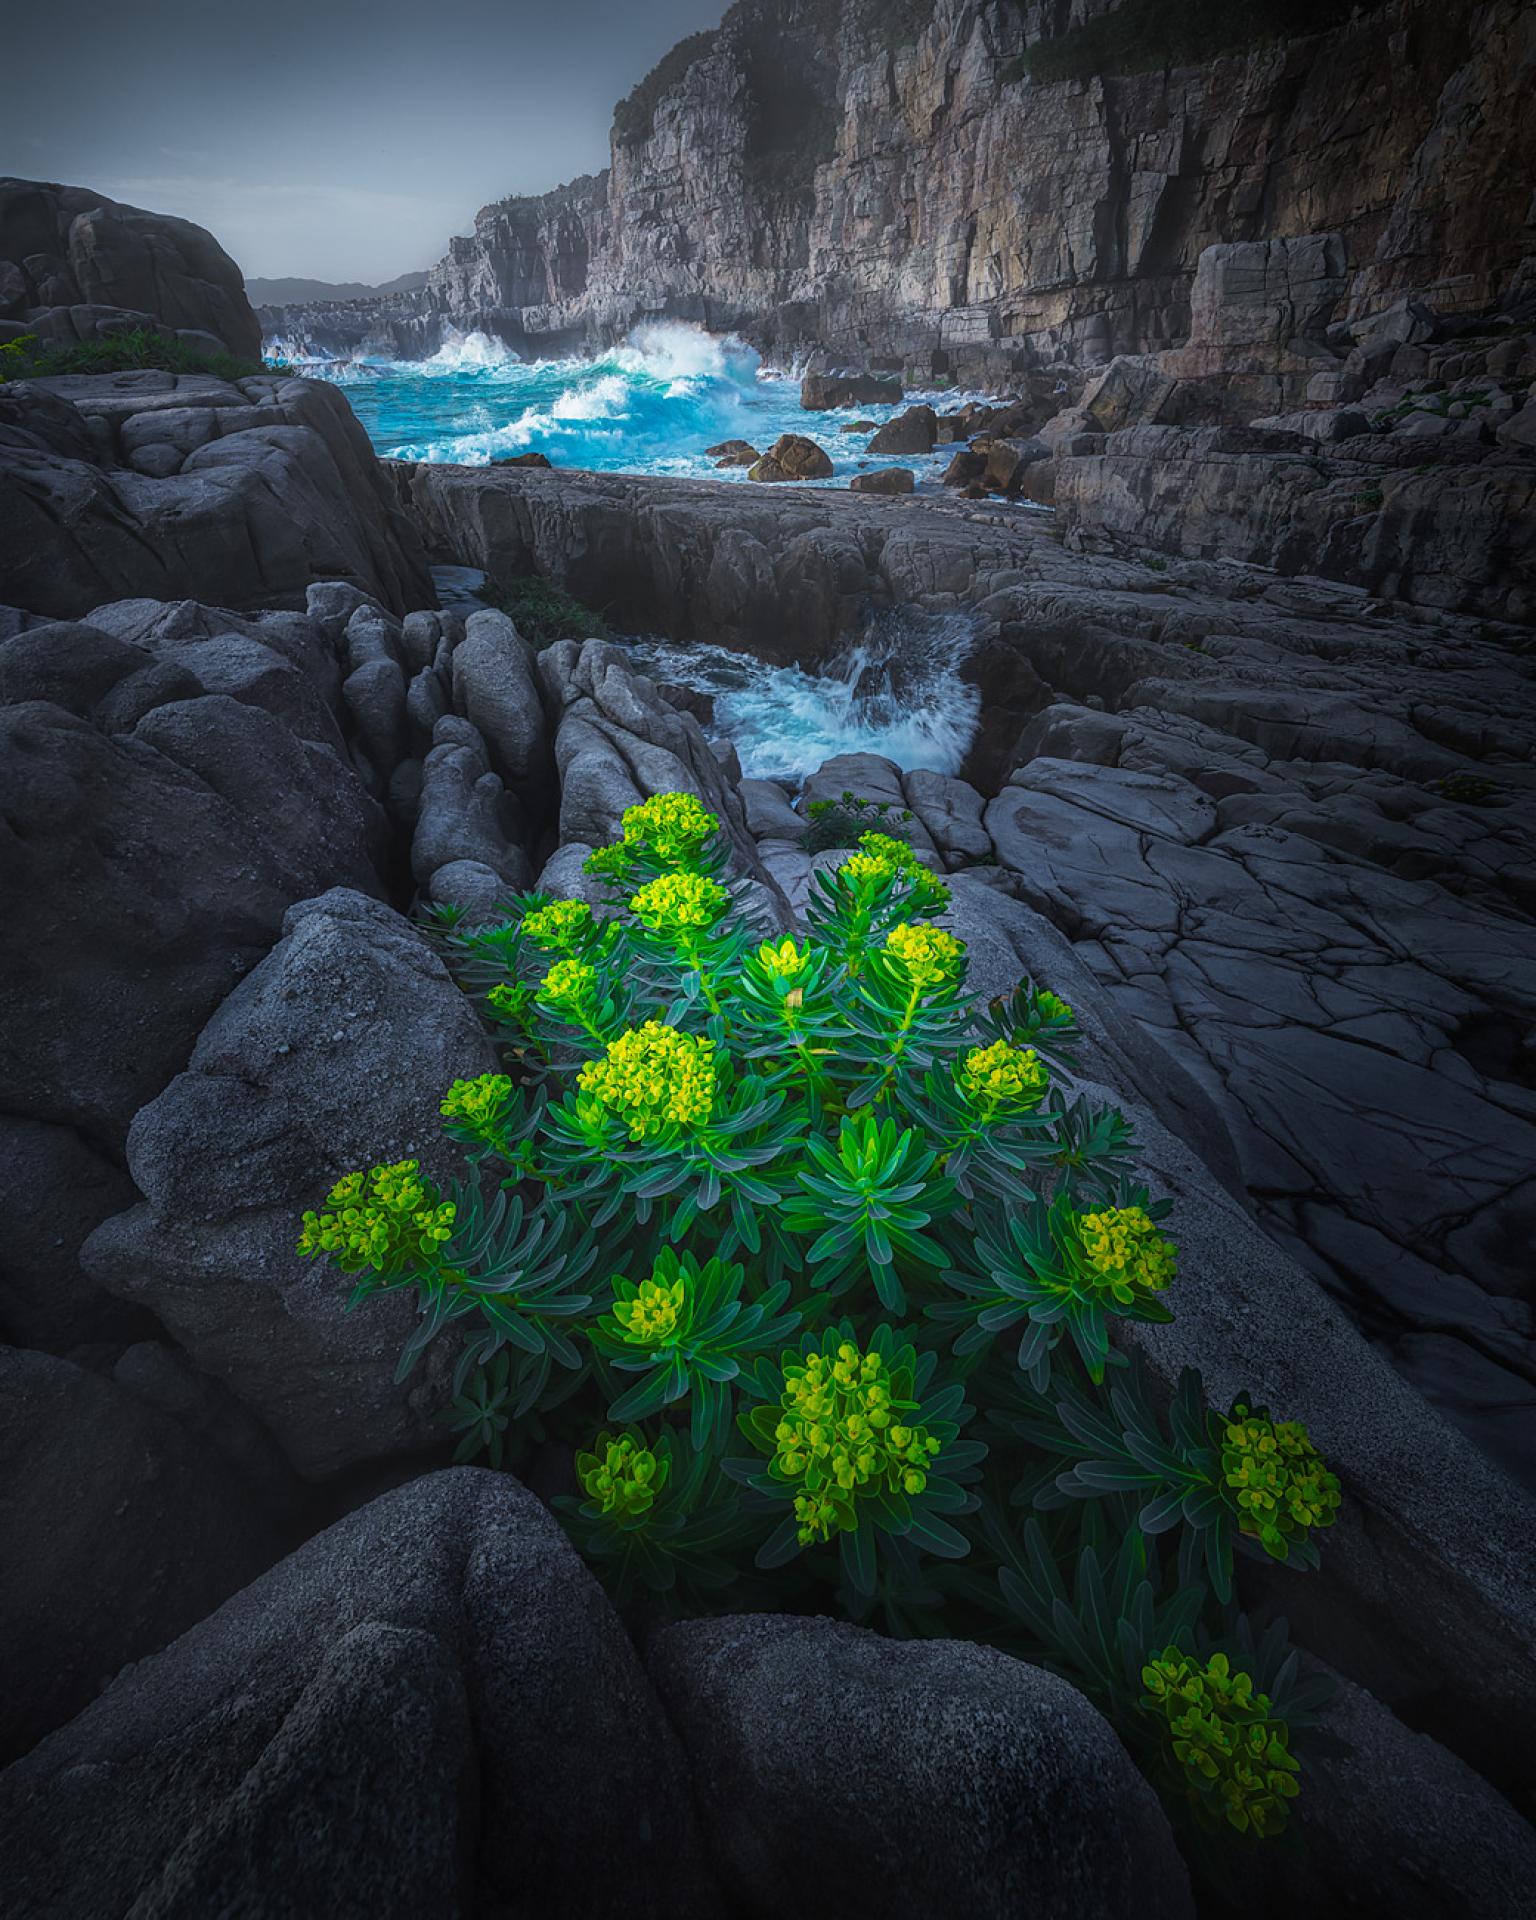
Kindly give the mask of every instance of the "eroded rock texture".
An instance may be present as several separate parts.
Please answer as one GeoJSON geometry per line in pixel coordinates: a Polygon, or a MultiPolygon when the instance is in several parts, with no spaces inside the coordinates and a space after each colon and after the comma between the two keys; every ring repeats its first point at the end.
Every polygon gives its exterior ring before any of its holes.
{"type": "Polygon", "coordinates": [[[0,572],[7,602],[55,618],[73,618],[123,596],[189,597],[238,608],[302,607],[310,583],[346,580],[398,613],[436,601],[414,535],[395,510],[373,451],[342,393],[323,383],[263,375],[231,383],[211,376],[140,371],[9,383],[0,390],[0,572]]]}
{"type": "Polygon", "coordinates": [[[254,361],[260,353],[260,329],[238,268],[208,231],[188,221],[117,203],[89,189],[5,177],[0,182],[0,339],[27,331],[49,340],[88,340],[135,325],[175,333],[196,349],[221,348],[254,361]]]}

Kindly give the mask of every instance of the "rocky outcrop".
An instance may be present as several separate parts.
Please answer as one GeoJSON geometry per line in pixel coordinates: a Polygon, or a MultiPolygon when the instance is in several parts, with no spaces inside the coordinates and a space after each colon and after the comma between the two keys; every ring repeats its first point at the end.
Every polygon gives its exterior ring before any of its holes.
{"type": "Polygon", "coordinates": [[[238,267],[205,229],[185,220],[117,203],[89,189],[0,177],[0,340],[30,332],[53,342],[88,341],[139,325],[173,334],[196,349],[219,348],[255,362],[260,357],[261,331],[238,267]]]}
{"type": "Polygon", "coordinates": [[[11,1547],[0,1564],[0,1626],[7,1648],[8,1681],[0,1708],[0,1762],[17,1757],[84,1707],[124,1664],[156,1652],[270,1564],[280,1549],[277,1535],[228,1464],[175,1421],[117,1383],[66,1359],[0,1347],[0,1524],[11,1547]]]}
{"type": "Polygon", "coordinates": [[[656,1635],[647,1651],[650,1672],[688,1755],[704,1827],[732,1910],[749,1915],[872,1913],[919,1917],[949,1911],[998,1920],[1029,1907],[1064,1918],[1136,1910],[1156,1920],[1192,1914],[1188,1880],[1160,1807],[1108,1727],[1071,1685],[991,1649],[958,1642],[897,1642],[840,1622],[770,1614],[681,1622],[656,1635]],[[1020,1817],[1020,1809],[1048,1807],[1052,1818],[1020,1817]]]}
{"type": "MultiPolygon", "coordinates": [[[[1115,355],[1176,347],[1202,328],[1195,270],[1206,247],[1337,236],[1320,274],[1282,272],[1287,309],[1304,324],[1318,292],[1337,284],[1349,318],[1381,314],[1411,294],[1444,311],[1472,312],[1500,295],[1533,245],[1529,204],[1536,132],[1524,107],[1536,44],[1529,7],[1507,0],[1446,9],[1429,0],[1393,0],[1341,13],[1331,32],[1231,48],[1194,65],[1148,54],[1142,72],[1073,67],[1075,31],[1109,6],[1067,7],[1001,0],[941,0],[871,13],[853,0],[744,0],[715,32],[684,43],[619,108],[608,172],[536,199],[506,199],[485,208],[417,293],[343,310],[270,316],[274,333],[349,352],[386,338],[435,347],[448,329],[485,328],[521,351],[550,354],[623,337],[638,322],[666,315],[742,332],[785,362],[814,347],[831,360],[993,387],[1041,359],[1102,365],[1115,355]],[[1067,77],[1041,79],[1058,58],[1067,77]]],[[[1239,269],[1257,314],[1278,283],[1253,261],[1239,269]]]]}
{"type": "Polygon", "coordinates": [[[344,580],[398,612],[436,602],[415,538],[395,510],[375,455],[342,393],[322,383],[265,375],[230,383],[213,377],[145,371],[14,383],[0,387],[0,571],[9,603],[55,618],[72,618],[125,596],[188,597],[236,607],[303,606],[307,587],[318,580],[344,580]]]}
{"type": "Polygon", "coordinates": [[[126,1161],[143,1201],[99,1226],[83,1249],[83,1264],[100,1286],[151,1310],[200,1370],[227,1385],[262,1421],[296,1471],[311,1478],[435,1444],[444,1383],[432,1367],[397,1382],[397,1358],[415,1320],[415,1300],[403,1294],[377,1299],[349,1314],[331,1273],[295,1253],[296,1223],[341,1174],[365,1163],[413,1158],[445,1182],[451,1161],[441,1138],[438,1106],[453,1079],[496,1070],[496,1054],[467,1001],[421,936],[385,905],[356,892],[338,888],[289,911],[279,943],[217,1010],[200,1035],[186,1070],[137,1114],[128,1136],[126,1161]]]}
{"type": "Polygon", "coordinates": [[[766,1616],[668,1627],[641,1654],[544,1507],[510,1477],[463,1469],[431,1476],[374,1503],[322,1534],[163,1653],[128,1672],[78,1719],[0,1777],[0,1860],[17,1920],[61,1912],[335,1911],[335,1888],[380,1916],[523,1910],[586,1916],[875,1912],[922,1915],[962,1887],[977,1914],[1012,1913],[1027,1894],[1067,1920],[1110,1912],[1133,1885],[1149,1915],[1189,1914],[1188,1880],[1160,1808],[1109,1728],[1073,1688],[1000,1653],[962,1645],[899,1644],[832,1622],[766,1616]],[[609,1776],[596,1820],[588,1783],[595,1753],[609,1776]]]}
{"type": "Polygon", "coordinates": [[[0,1777],[0,1852],[10,1909],[22,1920],[62,1913],[334,1912],[458,1915],[536,1906],[594,1920],[616,1913],[653,1916],[710,1911],[709,1885],[680,1749],[620,1622],[546,1510],[510,1478],[465,1468],[423,1479],[358,1512],[300,1550],[153,1661],[141,1662],[78,1719],[0,1777]],[[589,1770],[600,1754],[606,1778],[602,1817],[594,1817],[589,1770]]]}

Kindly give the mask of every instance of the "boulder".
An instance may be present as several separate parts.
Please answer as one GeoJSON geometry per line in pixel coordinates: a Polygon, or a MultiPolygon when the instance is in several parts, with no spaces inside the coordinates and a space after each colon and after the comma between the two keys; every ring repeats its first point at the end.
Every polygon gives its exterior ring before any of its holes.
{"type": "Polygon", "coordinates": [[[866,451],[872,455],[897,455],[926,454],[932,451],[938,438],[937,418],[932,407],[920,404],[909,407],[882,426],[869,442],[866,451]]]}
{"type": "Polygon", "coordinates": [[[128,735],[110,737],[56,705],[35,702],[0,709],[0,884],[10,904],[0,936],[4,1040],[0,1068],[12,1113],[80,1129],[86,1137],[120,1144],[135,1112],[184,1064],[200,1028],[240,976],[270,948],[288,906],[336,882],[371,891],[379,886],[373,859],[383,822],[351,771],[330,750],[298,741],[275,716],[220,694],[155,707],[128,735]]]}
{"type": "Polygon", "coordinates": [[[805,436],[785,434],[759,459],[748,469],[748,480],[767,482],[801,481],[830,477],[834,470],[831,460],[821,447],[805,436]]]}
{"type": "Polygon", "coordinates": [[[942,484],[951,487],[964,487],[982,481],[987,469],[987,453],[968,446],[960,449],[953,455],[942,476],[942,484]]]}
{"type": "Polygon", "coordinates": [[[454,710],[469,720],[485,739],[493,770],[526,802],[543,802],[553,769],[547,724],[540,696],[534,650],[522,639],[510,618],[500,611],[484,610],[471,615],[452,657],[452,695],[454,710]]]}
{"type": "Polygon", "coordinates": [[[1284,347],[1296,339],[1321,338],[1348,286],[1346,249],[1342,237],[1332,233],[1263,240],[1219,243],[1205,248],[1199,256],[1191,296],[1191,346],[1229,348],[1284,347]]]}
{"type": "Polygon", "coordinates": [[[9,1910],[22,1920],[67,1913],[370,1915],[379,1920],[521,1912],[642,1920],[720,1910],[704,1866],[682,1754],[618,1618],[543,1506],[508,1476],[463,1467],[412,1482],[331,1526],[153,1660],[141,1661],[71,1724],[0,1776],[0,1846],[9,1910]]]}
{"type": "Polygon", "coordinates": [[[498,457],[494,464],[529,469],[552,470],[554,464],[542,451],[530,450],[517,454],[498,457]]]}
{"type": "Polygon", "coordinates": [[[914,491],[915,480],[911,468],[891,467],[855,474],[850,481],[850,490],[858,493],[888,496],[907,495],[914,491]]]}
{"type": "Polygon", "coordinates": [[[657,1633],[646,1648],[649,1671],[688,1755],[700,1814],[731,1910],[768,1920],[785,1915],[889,1916],[891,1920],[929,1920],[940,1913],[1003,1920],[1028,1912],[1065,1920],[1135,1912],[1149,1919],[1193,1914],[1188,1878],[1157,1800],[1103,1718],[1064,1681],[991,1649],[956,1641],[896,1642],[841,1622],[796,1616],[754,1615],[680,1622],[657,1633]]]}
{"type": "Polygon", "coordinates": [[[138,1114],[128,1138],[128,1164],[144,1201],[96,1229],[81,1257],[96,1282],[123,1298],[150,1307],[201,1370],[222,1381],[263,1420],[298,1473],[319,1478],[356,1462],[421,1450],[440,1440],[441,1367],[430,1358],[401,1384],[394,1379],[399,1352],[415,1321],[414,1298],[391,1292],[348,1312],[349,1282],[324,1263],[294,1252],[301,1217],[342,1173],[382,1161],[416,1157],[441,1183],[463,1164],[441,1134],[438,1105],[450,1081],[496,1069],[495,1051],[466,999],[424,939],[389,908],[358,893],[338,889],[292,909],[281,941],[206,1023],[186,1071],[138,1114]]]}
{"type": "Polygon", "coordinates": [[[900,403],[902,388],[899,377],[846,371],[807,372],[801,383],[801,407],[807,410],[827,410],[851,406],[863,406],[900,403]]]}
{"type": "Polygon", "coordinates": [[[706,456],[714,459],[717,467],[722,468],[752,465],[761,457],[757,449],[749,442],[739,439],[729,439],[705,450],[706,456]]]}
{"type": "Polygon", "coordinates": [[[115,202],[92,190],[14,178],[0,178],[0,221],[9,271],[0,294],[0,314],[24,322],[40,308],[98,304],[109,310],[132,310],[167,329],[203,335],[208,345],[257,362],[261,352],[261,333],[238,267],[206,230],[186,220],[115,202]]]}
{"type": "Polygon", "coordinates": [[[15,1758],[84,1707],[125,1664],[156,1652],[271,1563],[278,1550],[277,1537],[226,1464],[171,1420],[116,1384],[62,1358],[0,1347],[0,1530],[7,1546],[0,1560],[0,1627],[7,1651],[7,1683],[0,1701],[0,1762],[15,1758]]]}

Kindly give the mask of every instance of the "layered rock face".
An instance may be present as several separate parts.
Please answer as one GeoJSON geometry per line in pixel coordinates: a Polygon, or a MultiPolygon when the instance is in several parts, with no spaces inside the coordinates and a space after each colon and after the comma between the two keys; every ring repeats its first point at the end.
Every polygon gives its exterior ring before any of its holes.
{"type": "Polygon", "coordinates": [[[176,334],[198,347],[220,346],[239,357],[260,358],[261,331],[238,267],[206,230],[188,221],[114,202],[88,189],[4,177],[0,182],[0,340],[29,332],[54,341],[89,340],[136,325],[176,334]]]}
{"type": "Polygon", "coordinates": [[[1498,296],[1532,245],[1529,183],[1536,171],[1536,131],[1523,107],[1536,54],[1536,25],[1520,0],[1453,6],[1398,0],[1356,11],[1329,33],[1236,51],[1197,65],[1037,81],[1029,57],[1109,7],[956,0],[872,9],[855,0],[744,1],[718,30],[678,48],[619,108],[608,172],[536,199],[510,199],[486,207],[417,294],[314,313],[267,313],[268,331],[346,352],[386,339],[418,351],[451,328],[485,327],[520,350],[550,352],[621,337],[640,320],[671,316],[740,332],[784,358],[808,347],[992,385],[1042,359],[1101,364],[1114,354],[1171,347],[1190,335],[1194,270],[1208,245],[1336,233],[1343,305],[1351,315],[1375,313],[1410,292],[1449,312],[1476,309],[1498,296]]]}

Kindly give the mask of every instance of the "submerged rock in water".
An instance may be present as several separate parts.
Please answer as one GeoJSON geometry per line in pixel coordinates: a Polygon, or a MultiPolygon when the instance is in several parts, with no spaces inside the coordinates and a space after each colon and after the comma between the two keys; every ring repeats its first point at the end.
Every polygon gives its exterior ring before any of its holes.
{"type": "Polygon", "coordinates": [[[748,478],[757,482],[799,481],[829,477],[835,472],[831,459],[819,445],[804,436],[785,433],[749,470],[748,478]]]}

